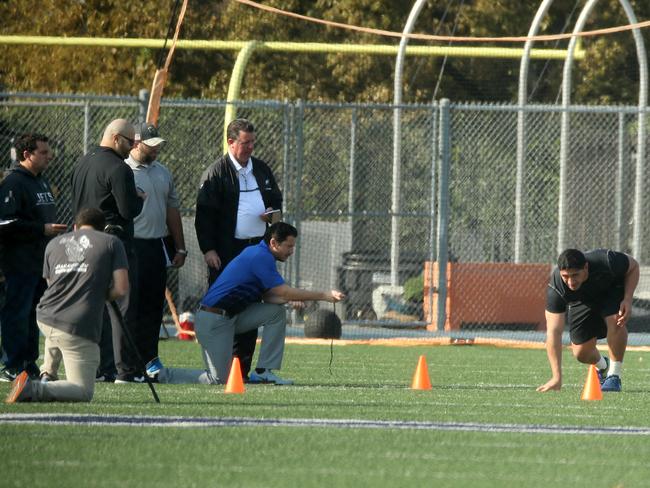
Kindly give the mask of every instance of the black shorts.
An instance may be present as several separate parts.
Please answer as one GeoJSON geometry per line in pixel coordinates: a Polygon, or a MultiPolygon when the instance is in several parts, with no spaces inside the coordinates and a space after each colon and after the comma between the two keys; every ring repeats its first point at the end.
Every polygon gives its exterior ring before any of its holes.
{"type": "Polygon", "coordinates": [[[579,302],[574,302],[569,304],[566,312],[570,333],[570,339],[573,344],[582,344],[593,338],[602,339],[607,336],[607,326],[604,318],[618,313],[624,294],[623,287],[615,289],[601,302],[596,305],[579,302]]]}

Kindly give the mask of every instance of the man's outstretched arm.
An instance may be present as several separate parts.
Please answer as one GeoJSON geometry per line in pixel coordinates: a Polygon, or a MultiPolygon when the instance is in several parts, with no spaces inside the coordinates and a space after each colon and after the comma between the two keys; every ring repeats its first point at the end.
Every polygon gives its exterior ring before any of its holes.
{"type": "Polygon", "coordinates": [[[331,303],[335,303],[345,298],[345,295],[341,292],[336,290],[324,291],[315,291],[305,290],[297,288],[293,288],[285,284],[267,290],[263,297],[264,302],[269,303],[281,304],[294,301],[326,301],[331,303]]]}

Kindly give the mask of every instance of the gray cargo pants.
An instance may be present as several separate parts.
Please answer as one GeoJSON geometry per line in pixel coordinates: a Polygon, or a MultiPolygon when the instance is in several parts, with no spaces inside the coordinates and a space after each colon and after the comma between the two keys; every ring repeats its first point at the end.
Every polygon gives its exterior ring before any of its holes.
{"type": "Polygon", "coordinates": [[[283,305],[260,303],[254,303],[232,318],[201,310],[197,312],[195,320],[195,331],[197,339],[201,346],[205,363],[211,375],[221,383],[226,383],[230,370],[232,359],[233,335],[244,332],[264,326],[262,334],[262,341],[256,368],[279,369],[282,362],[286,329],[286,311],[283,305]]]}

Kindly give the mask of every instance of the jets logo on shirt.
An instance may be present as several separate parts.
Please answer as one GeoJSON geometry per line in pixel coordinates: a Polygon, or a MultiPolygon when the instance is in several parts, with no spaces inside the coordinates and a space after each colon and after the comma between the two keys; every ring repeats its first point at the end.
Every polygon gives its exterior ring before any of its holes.
{"type": "Polygon", "coordinates": [[[47,191],[49,192],[37,193],[36,196],[36,200],[37,198],[36,204],[37,206],[44,205],[50,205],[54,203],[54,198],[51,192],[47,191]]]}

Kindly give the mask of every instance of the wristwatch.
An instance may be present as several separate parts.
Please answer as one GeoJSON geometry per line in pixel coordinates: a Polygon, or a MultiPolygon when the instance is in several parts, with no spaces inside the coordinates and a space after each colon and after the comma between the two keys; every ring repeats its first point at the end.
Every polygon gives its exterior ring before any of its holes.
{"type": "Polygon", "coordinates": [[[187,250],[183,249],[178,249],[177,248],[176,253],[181,255],[187,257],[188,254],[187,250]]]}

